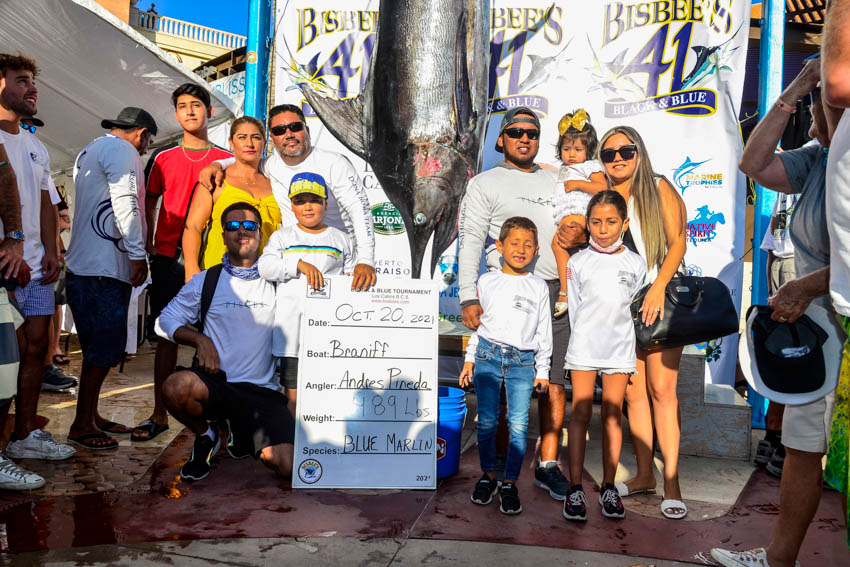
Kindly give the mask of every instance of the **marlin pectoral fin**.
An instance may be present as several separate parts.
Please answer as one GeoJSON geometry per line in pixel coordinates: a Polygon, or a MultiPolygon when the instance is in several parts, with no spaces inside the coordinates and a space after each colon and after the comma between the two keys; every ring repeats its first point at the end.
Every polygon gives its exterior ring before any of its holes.
{"type": "Polygon", "coordinates": [[[324,124],[339,141],[354,153],[363,159],[368,159],[367,150],[364,138],[364,129],[362,117],[363,111],[363,105],[362,94],[355,98],[341,100],[324,97],[307,84],[302,87],[302,92],[309,103],[324,124]]]}

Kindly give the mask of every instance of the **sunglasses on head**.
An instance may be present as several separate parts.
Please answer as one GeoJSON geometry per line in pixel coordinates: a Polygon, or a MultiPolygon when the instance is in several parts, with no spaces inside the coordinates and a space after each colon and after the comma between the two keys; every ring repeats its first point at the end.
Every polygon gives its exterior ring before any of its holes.
{"type": "Polygon", "coordinates": [[[530,140],[538,140],[541,131],[534,129],[511,128],[507,128],[502,132],[507,136],[512,139],[521,139],[523,135],[527,135],[530,140]]]}
{"type": "Polygon", "coordinates": [[[259,230],[259,223],[255,221],[249,220],[243,220],[241,221],[235,220],[231,221],[227,221],[224,225],[224,230],[228,232],[233,232],[239,230],[240,226],[246,230],[251,232],[259,230]]]}
{"type": "Polygon", "coordinates": [[[616,155],[619,154],[623,160],[629,160],[633,159],[637,152],[636,146],[633,144],[625,145],[615,149],[610,148],[601,150],[600,153],[601,162],[608,163],[615,161],[616,155]]]}
{"type": "Polygon", "coordinates": [[[289,130],[294,133],[302,131],[305,127],[304,123],[300,121],[296,121],[288,124],[282,124],[274,126],[270,129],[271,133],[276,136],[280,136],[285,134],[287,130],[289,130]]]}

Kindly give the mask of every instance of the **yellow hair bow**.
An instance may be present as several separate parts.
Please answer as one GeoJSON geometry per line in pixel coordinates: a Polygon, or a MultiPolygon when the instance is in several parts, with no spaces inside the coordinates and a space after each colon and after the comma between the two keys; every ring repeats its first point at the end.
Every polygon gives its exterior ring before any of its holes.
{"type": "Polygon", "coordinates": [[[571,127],[580,132],[583,131],[588,121],[588,115],[584,109],[580,109],[574,114],[566,114],[559,122],[558,127],[559,135],[563,136],[567,131],[571,127]]]}

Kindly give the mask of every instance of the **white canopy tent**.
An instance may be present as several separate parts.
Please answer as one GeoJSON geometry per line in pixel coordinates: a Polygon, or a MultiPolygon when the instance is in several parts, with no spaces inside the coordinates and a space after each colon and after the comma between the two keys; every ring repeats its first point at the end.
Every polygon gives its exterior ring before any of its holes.
{"type": "Polygon", "coordinates": [[[227,96],[214,89],[147,39],[92,0],[0,0],[0,52],[19,52],[35,59],[40,69],[36,82],[39,88],[38,116],[46,125],[36,134],[50,152],[52,170],[57,173],[69,172],[79,151],[92,140],[103,133],[100,123],[103,118],[114,118],[123,106],[143,107],[155,117],[159,131],[154,145],[161,145],[182,131],[174,118],[170,95],[179,84],[194,82],[209,89],[214,110],[211,126],[222,124],[241,114],[241,108],[227,96]]]}

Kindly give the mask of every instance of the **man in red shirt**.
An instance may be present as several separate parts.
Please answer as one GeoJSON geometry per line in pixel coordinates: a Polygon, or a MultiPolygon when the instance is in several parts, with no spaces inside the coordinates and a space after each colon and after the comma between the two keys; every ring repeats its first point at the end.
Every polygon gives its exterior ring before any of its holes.
{"type": "MultiPolygon", "coordinates": [[[[146,167],[147,193],[145,201],[146,219],[149,227],[146,247],[149,254],[152,283],[150,289],[151,321],[155,320],[166,305],[177,295],[184,282],[183,264],[177,260],[181,253],[181,241],[186,216],[195,184],[202,169],[212,161],[232,157],[231,153],[213,144],[208,138],[208,122],[213,114],[208,91],[195,83],[186,83],[177,88],[172,95],[176,119],[183,129],[183,139],[160,148],[152,154],[146,167]],[[161,197],[162,203],[154,231],[154,215],[161,197]]],[[[155,388],[155,401],[153,414],[134,428],[131,439],[135,441],[147,441],[168,429],[168,414],[162,398],[162,384],[175,369],[177,358],[177,344],[160,338],[157,343],[154,372],[155,388]]]]}

